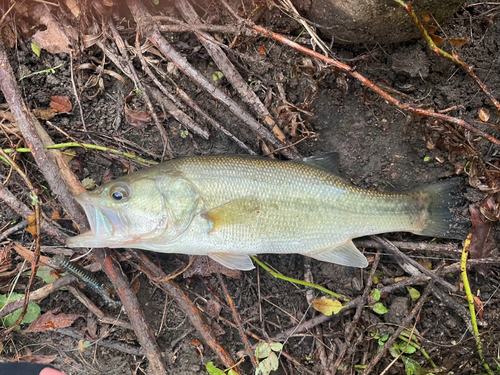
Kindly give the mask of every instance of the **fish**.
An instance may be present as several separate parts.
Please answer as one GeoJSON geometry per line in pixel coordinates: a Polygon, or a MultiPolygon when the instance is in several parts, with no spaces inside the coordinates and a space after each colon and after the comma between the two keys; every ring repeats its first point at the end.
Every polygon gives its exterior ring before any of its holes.
{"type": "Polygon", "coordinates": [[[175,159],[129,174],[75,197],[85,211],[92,230],[67,239],[67,247],[86,247],[133,248],[165,253],[205,255],[231,269],[250,270],[255,268],[249,255],[264,254],[300,254],[324,261],[352,267],[364,268],[368,265],[367,258],[353,245],[352,238],[391,232],[410,232],[418,235],[434,237],[450,237],[453,215],[451,211],[456,199],[452,193],[460,183],[461,178],[454,178],[405,192],[377,192],[353,186],[338,175],[338,154],[331,153],[288,161],[280,161],[261,157],[229,155],[194,156],[175,159]]]}

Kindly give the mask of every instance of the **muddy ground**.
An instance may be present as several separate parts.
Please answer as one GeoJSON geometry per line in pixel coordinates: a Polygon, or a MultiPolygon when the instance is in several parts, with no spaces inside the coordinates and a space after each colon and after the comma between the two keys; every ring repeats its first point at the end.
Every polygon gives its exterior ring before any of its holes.
{"type": "MultiPolygon", "coordinates": [[[[366,90],[359,82],[323,68],[301,53],[267,38],[241,36],[234,53],[227,54],[263,101],[270,87],[274,93],[269,108],[274,115],[283,102],[277,90],[280,84],[289,103],[300,105],[311,115],[300,112],[306,126],[290,141],[295,142],[305,135],[310,137],[296,146],[303,156],[316,155],[334,151],[340,153],[340,173],[356,186],[382,191],[410,189],[456,175],[456,167],[448,159],[449,151],[441,147],[429,148],[429,119],[403,112],[366,90]],[[312,99],[306,94],[315,91],[312,99]]],[[[104,93],[89,99],[97,87],[80,92],[84,118],[92,140],[82,134],[80,111],[74,100],[68,55],[43,52],[39,58],[30,49],[30,40],[18,37],[19,46],[10,50],[10,61],[17,74],[37,72],[63,64],[52,73],[35,75],[18,82],[29,109],[47,108],[53,95],[68,96],[73,104],[72,112],[54,117],[51,122],[61,130],[42,122],[56,144],[69,141],[62,131],[80,141],[99,144],[134,152],[141,157],[152,160],[141,148],[161,156],[163,146],[155,126],[135,127],[125,120],[122,100],[131,90],[109,75],[102,75],[104,93]],[[127,145],[120,139],[129,140],[139,146],[127,145]]],[[[499,124],[495,108],[469,77],[453,63],[431,52],[422,39],[396,45],[356,46],[332,45],[333,56],[357,69],[364,76],[400,91],[402,101],[436,111],[452,108],[447,114],[461,118],[496,137],[500,137],[497,127],[477,123],[479,108],[488,109],[491,114],[488,123],[499,124]]],[[[262,339],[273,337],[320,313],[309,308],[304,288],[272,277],[261,269],[243,273],[241,279],[225,279],[245,328],[257,333],[262,339]]],[[[138,289],[137,295],[171,372],[175,374],[203,374],[207,362],[213,361],[219,368],[224,367],[207,346],[201,356],[193,340],[201,339],[174,302],[125,261],[122,266],[138,289]]],[[[147,372],[147,361],[143,358],[93,344],[84,350],[79,350],[79,340],[55,332],[25,333],[21,330],[3,344],[2,359],[13,358],[27,353],[57,356],[52,364],[68,374],[134,374],[147,372]]],[[[419,363],[425,373],[478,374],[484,370],[479,361],[474,340],[461,316],[431,294],[421,311],[417,325],[418,341],[438,367],[431,372],[430,362],[418,351],[408,356],[419,363]]],[[[450,20],[442,25],[447,36],[467,40],[465,46],[453,46],[494,94],[500,92],[499,58],[500,44],[499,6],[472,4],[464,7],[450,20]]],[[[358,325],[355,343],[347,352],[341,373],[357,373],[374,357],[380,345],[378,337],[392,332],[414,305],[404,287],[381,299],[390,312],[378,316],[367,307],[358,325]]],[[[472,270],[470,274],[471,288],[485,304],[480,330],[486,360],[494,370],[497,366],[500,335],[498,285],[498,268],[494,267],[486,277],[472,270]]],[[[209,126],[211,136],[208,141],[188,132],[172,117],[163,120],[175,156],[243,152],[236,144],[209,126]]],[[[159,66],[202,107],[259,154],[264,153],[256,136],[180,72],[161,60],[159,66]]],[[[296,362],[282,356],[277,374],[325,373],[318,355],[317,329],[288,337],[284,349],[296,362]]],[[[97,184],[143,166],[121,158],[112,158],[106,153],[76,149],[77,155],[69,162],[80,179],[91,177],[97,184]]],[[[315,283],[353,298],[362,294],[371,268],[363,271],[310,260],[315,283]]],[[[167,37],[198,71],[211,80],[218,69],[192,33],[171,33],[167,37]]],[[[175,278],[177,282],[202,310],[210,300],[225,301],[216,275],[209,277],[175,278]]],[[[50,295],[40,303],[42,313],[59,307],[63,313],[84,315],[70,328],[83,336],[90,318],[84,307],[68,291],[58,291],[50,295]]],[[[327,356],[334,350],[333,361],[344,341],[346,324],[353,318],[353,309],[320,325],[327,356]]],[[[273,268],[289,277],[304,280],[304,258],[298,255],[262,256],[273,268]]],[[[297,23],[272,7],[262,14],[258,24],[295,37],[302,31],[297,23]]],[[[238,332],[221,319],[219,342],[237,360],[245,349],[238,332]]],[[[381,283],[390,283],[396,277],[407,275],[389,255],[382,255],[378,278],[381,283]]],[[[490,164],[497,162],[497,146],[457,128],[490,164]]],[[[408,252],[415,260],[431,262],[433,268],[444,262],[450,264],[458,261],[459,253],[408,252]]],[[[169,274],[185,263],[186,259],[175,255],[151,254],[169,274]]],[[[133,331],[114,327],[107,339],[139,347],[133,331]]],[[[31,157],[24,153],[17,158],[40,187],[45,184],[31,157]]],[[[21,200],[29,204],[28,192],[14,172],[6,185],[21,200]]],[[[94,45],[75,58],[74,66],[102,58],[102,52],[94,45]]],[[[123,10],[120,32],[134,42],[135,28],[130,14],[123,10]]],[[[0,227],[20,221],[19,215],[1,203],[0,227]]],[[[209,22],[224,24],[231,16],[213,6],[206,9],[209,22]]],[[[104,304],[101,297],[84,287],[85,294],[113,317],[119,313],[104,304]]],[[[20,230],[2,242],[19,241],[29,247],[32,235],[20,230]]],[[[431,239],[404,234],[390,234],[387,238],[412,242],[431,239]]],[[[56,204],[47,190],[43,196],[45,212],[50,216],[56,204]]],[[[381,373],[394,358],[388,354],[378,363],[373,373],[381,373]]],[[[404,374],[404,363],[400,358],[388,370],[388,374],[404,374]]],[[[81,88],[90,74],[87,70],[75,74],[76,85],[81,88]]],[[[476,202],[485,194],[468,187],[467,198],[476,202]]],[[[160,7],[150,11],[167,13],[172,17],[179,17],[173,7],[160,7]]],[[[8,138],[0,135],[3,149],[20,140],[12,135],[8,138]]],[[[16,292],[23,293],[28,277],[22,275],[15,287],[16,292]]],[[[129,105],[136,110],[147,110],[142,100],[136,98],[129,105]]],[[[451,296],[457,305],[468,307],[462,293],[451,296]]],[[[241,367],[242,374],[254,373],[248,357],[241,367]]],[[[14,281],[1,279],[1,293],[6,294],[14,281]]],[[[231,86],[222,77],[218,86],[234,96],[231,86]]],[[[457,273],[448,276],[447,281],[460,287],[460,279],[457,273]]],[[[0,173],[3,182],[10,170],[1,162],[0,173]]],[[[57,245],[50,237],[43,235],[43,246],[57,245]]],[[[221,316],[232,321],[230,310],[224,307],[221,316]]],[[[374,249],[366,248],[365,253],[373,260],[374,249]]],[[[59,224],[71,231],[71,225],[60,219],[59,224]]],[[[153,84],[144,75],[140,77],[147,86],[153,84]]],[[[37,280],[33,289],[41,288],[43,281],[37,280]]],[[[427,285],[413,285],[421,293],[427,285]]],[[[224,40],[228,45],[234,36],[227,35],[224,40]]],[[[105,68],[118,71],[111,62],[105,68]]],[[[14,254],[14,266],[22,258],[14,254]]],[[[246,109],[235,94],[234,99],[246,109]]]]}

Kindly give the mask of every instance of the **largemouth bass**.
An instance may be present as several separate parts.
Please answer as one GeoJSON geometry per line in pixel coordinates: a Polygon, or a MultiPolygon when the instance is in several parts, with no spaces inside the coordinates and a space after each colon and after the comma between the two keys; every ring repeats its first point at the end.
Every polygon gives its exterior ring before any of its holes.
{"type": "Polygon", "coordinates": [[[450,192],[457,184],[456,178],[412,191],[400,193],[380,193],[351,186],[333,172],[334,153],[286,162],[256,157],[234,156],[211,156],[178,158],[128,175],[101,186],[94,191],[76,196],[76,200],[82,205],[90,223],[91,231],[69,239],[66,244],[71,247],[129,247],[167,253],[177,253],[208,256],[227,267],[234,269],[249,270],[254,267],[249,255],[264,253],[284,254],[298,253],[324,261],[355,267],[367,267],[367,260],[353,244],[352,238],[388,232],[406,231],[425,236],[444,237],[449,229],[452,216],[449,207],[452,200],[450,192]]]}

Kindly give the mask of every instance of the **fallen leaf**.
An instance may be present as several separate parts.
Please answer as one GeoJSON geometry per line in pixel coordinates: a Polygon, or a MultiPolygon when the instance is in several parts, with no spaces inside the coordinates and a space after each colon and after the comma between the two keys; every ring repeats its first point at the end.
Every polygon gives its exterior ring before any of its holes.
{"type": "Polygon", "coordinates": [[[337,300],[333,300],[327,297],[322,297],[314,300],[313,305],[312,305],[314,309],[322,313],[327,316],[331,316],[332,314],[336,314],[340,312],[343,307],[341,302],[337,300]]]}
{"type": "Polygon", "coordinates": [[[57,110],[53,109],[36,109],[32,111],[34,112],[33,113],[36,118],[46,121],[51,120],[58,112],[57,110]]]}
{"type": "Polygon", "coordinates": [[[201,356],[203,356],[204,349],[203,345],[200,341],[196,339],[192,339],[191,341],[190,339],[190,343],[195,349],[197,354],[201,356]]]}
{"type": "Polygon", "coordinates": [[[474,296],[473,295],[474,306],[476,311],[478,315],[481,320],[483,319],[484,306],[483,303],[478,297],[474,296]]]}
{"type": "Polygon", "coordinates": [[[25,332],[43,332],[47,330],[56,330],[60,328],[65,328],[71,326],[75,320],[84,316],[75,314],[66,314],[62,313],[55,315],[51,310],[35,319],[28,328],[25,332]]]}
{"type": "Polygon", "coordinates": [[[490,116],[490,115],[489,111],[485,108],[480,108],[478,111],[479,118],[483,121],[486,122],[489,120],[490,116]]]}
{"type": "Polygon", "coordinates": [[[264,43],[262,43],[260,47],[258,49],[258,53],[261,55],[266,55],[266,51],[264,43]]]}
{"type": "Polygon", "coordinates": [[[124,110],[126,119],[129,123],[131,125],[142,129],[152,123],[152,119],[147,111],[135,110],[130,109],[127,105],[125,105],[124,110]]]}
{"type": "MultiPolygon", "coordinates": [[[[468,207],[471,215],[471,226],[469,233],[471,236],[471,240],[469,248],[469,252],[471,259],[477,259],[490,257],[492,252],[496,246],[493,240],[488,241],[491,231],[493,222],[482,218],[485,216],[480,214],[480,210],[474,203],[468,207]]],[[[491,265],[477,265],[473,268],[484,276],[488,275],[491,269],[491,265]]],[[[482,204],[484,205],[490,205],[493,201],[493,197],[489,197],[487,201],[482,204]]]]}
{"type": "Polygon", "coordinates": [[[60,113],[67,113],[72,111],[72,104],[68,97],[66,96],[51,96],[51,101],[49,105],[51,108],[56,110],[60,113]]]}
{"type": "Polygon", "coordinates": [[[222,307],[217,301],[213,300],[208,300],[205,306],[205,312],[210,318],[214,319],[218,319],[221,311],[222,307]]]}
{"type": "Polygon", "coordinates": [[[51,13],[49,8],[41,4],[35,6],[30,9],[30,13],[37,23],[46,26],[46,29],[37,31],[33,38],[36,43],[51,54],[55,54],[63,52],[69,54],[72,49],[73,42],[78,40],[78,33],[76,28],[72,27],[66,27],[59,22],[51,13]]]}
{"type": "Polygon", "coordinates": [[[183,278],[189,278],[195,276],[207,277],[215,273],[215,274],[220,273],[235,279],[240,279],[242,275],[241,270],[235,270],[225,267],[219,263],[212,260],[206,256],[197,256],[192,265],[187,271],[183,273],[183,278]]]}
{"type": "Polygon", "coordinates": [[[27,220],[28,220],[28,226],[26,229],[26,231],[30,233],[33,237],[36,235],[36,221],[35,214],[31,215],[30,215],[27,220]]]}
{"type": "Polygon", "coordinates": [[[448,41],[452,44],[458,46],[462,46],[466,44],[467,40],[463,38],[448,38],[448,41]]]}

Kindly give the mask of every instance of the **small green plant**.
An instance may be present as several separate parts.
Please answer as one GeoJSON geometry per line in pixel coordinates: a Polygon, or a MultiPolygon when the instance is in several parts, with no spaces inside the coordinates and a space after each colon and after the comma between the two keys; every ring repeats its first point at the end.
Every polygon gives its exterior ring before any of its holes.
{"type": "Polygon", "coordinates": [[[280,343],[274,343],[260,342],[255,351],[255,355],[259,363],[254,375],[269,375],[271,371],[277,370],[279,366],[279,361],[277,353],[281,352],[283,345],[280,343]]]}
{"type": "MultiPolygon", "coordinates": [[[[33,322],[41,313],[41,309],[36,303],[32,302],[33,303],[28,304],[27,311],[21,322],[21,324],[33,322]]],[[[23,309],[19,309],[14,312],[6,316],[0,320],[1,324],[8,328],[14,324],[17,320],[21,314],[22,310],[23,309]]],[[[25,296],[24,294],[12,293],[10,296],[6,295],[0,295],[0,308],[2,308],[7,304],[15,301],[25,296]]],[[[21,329],[18,326],[15,330],[21,329]]]]}
{"type": "Polygon", "coordinates": [[[189,135],[189,131],[187,130],[181,130],[180,134],[181,138],[187,138],[189,135]]]}
{"type": "Polygon", "coordinates": [[[236,375],[238,374],[231,368],[226,370],[222,370],[216,367],[213,363],[214,362],[208,362],[206,365],[206,369],[209,375],[236,375]]]}

